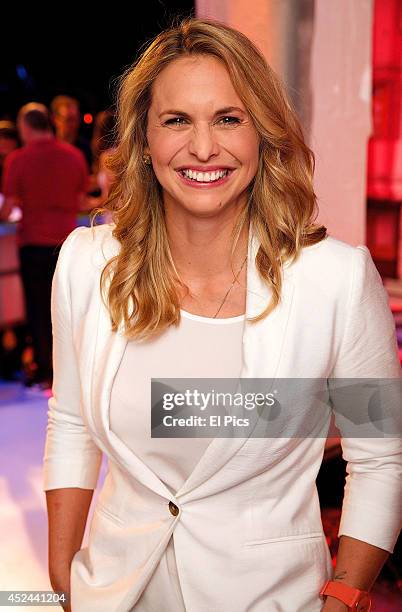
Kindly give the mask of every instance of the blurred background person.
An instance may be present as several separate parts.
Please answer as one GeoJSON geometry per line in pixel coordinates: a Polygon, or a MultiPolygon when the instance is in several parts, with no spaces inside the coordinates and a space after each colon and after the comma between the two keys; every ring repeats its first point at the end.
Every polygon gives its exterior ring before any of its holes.
{"type": "MultiPolygon", "coordinates": [[[[20,368],[20,356],[18,350],[18,344],[17,335],[10,325],[2,325],[0,332],[0,375],[7,380],[13,380],[15,372],[20,368]]],[[[21,145],[17,128],[14,122],[6,119],[0,121],[0,210],[3,205],[4,199],[2,181],[3,169],[6,157],[21,145]]],[[[16,221],[21,217],[21,210],[16,206],[11,212],[9,218],[16,221]]],[[[2,249],[0,247],[1,260],[1,271],[4,272],[5,260],[6,258],[2,249]]]]}
{"type": "Polygon", "coordinates": [[[91,149],[93,161],[92,166],[92,170],[96,173],[98,172],[100,159],[103,152],[113,148],[115,137],[115,115],[112,109],[107,109],[99,112],[95,117],[92,137],[91,142],[91,149]]]}
{"type": "MultiPolygon", "coordinates": [[[[99,189],[99,194],[95,197],[90,195],[87,199],[87,207],[92,209],[98,206],[103,206],[107,200],[111,186],[114,180],[114,173],[108,168],[107,161],[109,154],[115,150],[115,115],[112,110],[108,109],[98,113],[95,119],[93,135],[91,142],[91,146],[93,157],[93,168],[96,179],[96,183],[99,189]]],[[[102,215],[103,222],[111,222],[112,218],[110,211],[105,211],[102,215]]]]}
{"type": "Polygon", "coordinates": [[[16,149],[20,146],[20,142],[18,132],[16,125],[12,121],[6,120],[0,120],[0,193],[3,193],[2,184],[2,178],[4,163],[7,155],[16,149]]]}
{"type": "Polygon", "coordinates": [[[56,137],[60,140],[71,144],[80,149],[84,155],[91,173],[92,167],[93,158],[90,143],[80,132],[81,122],[80,102],[75,98],[64,95],[59,95],[52,99],[50,106],[52,122],[56,133],[56,137]]]}
{"type": "Polygon", "coordinates": [[[14,206],[20,206],[23,216],[17,227],[17,240],[21,278],[24,292],[27,322],[31,335],[36,367],[35,374],[25,381],[26,386],[37,384],[44,388],[50,388],[52,381],[52,341],[50,303],[52,279],[60,247],[67,235],[76,227],[77,213],[85,207],[88,184],[88,168],[83,153],[71,144],[59,141],[53,133],[48,109],[44,105],[33,102],[22,107],[18,113],[17,126],[24,146],[7,155],[4,167],[3,184],[5,200],[0,213],[0,221],[7,221],[14,206]]]}

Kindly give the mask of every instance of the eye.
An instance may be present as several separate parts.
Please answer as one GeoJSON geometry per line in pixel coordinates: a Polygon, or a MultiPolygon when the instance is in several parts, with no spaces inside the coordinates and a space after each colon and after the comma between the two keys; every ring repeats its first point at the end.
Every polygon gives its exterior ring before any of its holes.
{"type": "Polygon", "coordinates": [[[234,125],[240,123],[240,121],[237,117],[231,116],[224,116],[226,117],[222,117],[219,121],[223,121],[223,126],[224,125],[234,125]],[[224,121],[225,120],[230,120],[228,121],[224,121]]]}
{"type": "Polygon", "coordinates": [[[183,117],[175,117],[170,119],[165,122],[166,125],[182,125],[181,121],[185,121],[183,117]]]}

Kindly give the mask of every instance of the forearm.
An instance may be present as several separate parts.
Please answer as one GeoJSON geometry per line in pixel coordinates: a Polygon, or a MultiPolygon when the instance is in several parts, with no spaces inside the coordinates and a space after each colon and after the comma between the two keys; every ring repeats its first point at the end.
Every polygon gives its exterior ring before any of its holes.
{"type": "MultiPolygon", "coordinates": [[[[332,580],[340,581],[362,590],[370,590],[374,583],[382,567],[389,555],[389,552],[360,540],[344,535],[340,536],[336,565],[332,580]]],[[[323,607],[323,612],[343,612],[347,610],[347,606],[335,598],[328,596],[323,607]]]]}
{"type": "Polygon", "coordinates": [[[0,209],[0,222],[7,222],[10,215],[14,206],[18,206],[22,204],[21,203],[19,199],[13,196],[9,196],[4,199],[3,205],[0,209]]]}
{"type": "Polygon", "coordinates": [[[13,208],[8,205],[3,205],[3,206],[0,210],[0,222],[7,222],[13,208]]]}
{"type": "Polygon", "coordinates": [[[69,577],[71,562],[74,555],[81,547],[90,505],[94,489],[69,488],[46,490],[47,511],[48,515],[49,575],[52,586],[55,590],[69,590],[69,577]]]}

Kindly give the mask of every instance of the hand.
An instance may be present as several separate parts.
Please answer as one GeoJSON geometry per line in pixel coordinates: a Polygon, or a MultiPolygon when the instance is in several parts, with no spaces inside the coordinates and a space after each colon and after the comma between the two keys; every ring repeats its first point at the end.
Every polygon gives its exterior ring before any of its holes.
{"type": "Polygon", "coordinates": [[[71,606],[70,591],[66,588],[60,588],[60,587],[56,589],[54,587],[54,591],[62,591],[66,596],[67,602],[61,603],[63,602],[59,602],[59,604],[65,612],[72,612],[71,610],[71,606]]]}
{"type": "Polygon", "coordinates": [[[338,599],[330,596],[327,596],[323,607],[322,608],[322,612],[348,612],[349,608],[346,604],[342,602],[338,599]]]}
{"type": "Polygon", "coordinates": [[[68,602],[59,602],[59,605],[63,608],[64,612],[71,612],[70,587],[70,574],[68,573],[63,576],[59,576],[56,578],[53,574],[51,577],[51,585],[54,592],[64,593],[68,602]]]}

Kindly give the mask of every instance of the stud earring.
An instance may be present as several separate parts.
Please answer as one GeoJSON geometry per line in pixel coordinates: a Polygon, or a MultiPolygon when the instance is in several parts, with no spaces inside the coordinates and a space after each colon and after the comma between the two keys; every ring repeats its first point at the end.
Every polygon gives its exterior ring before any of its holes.
{"type": "Polygon", "coordinates": [[[143,160],[146,165],[151,165],[152,161],[151,163],[151,156],[147,154],[144,154],[143,156],[143,160]]]}

